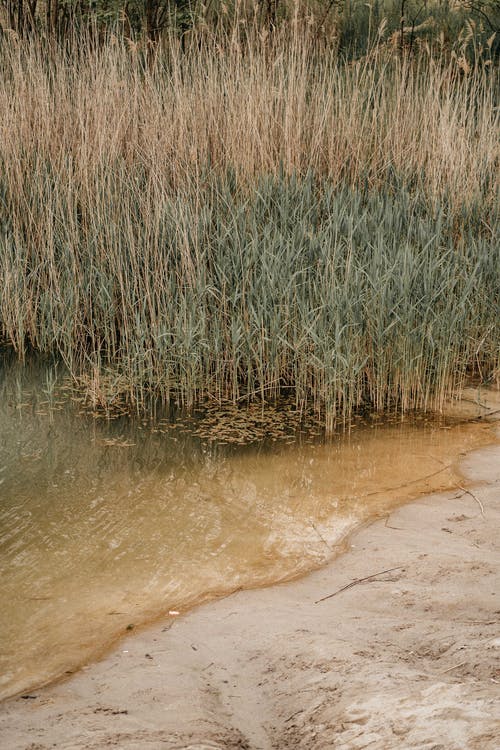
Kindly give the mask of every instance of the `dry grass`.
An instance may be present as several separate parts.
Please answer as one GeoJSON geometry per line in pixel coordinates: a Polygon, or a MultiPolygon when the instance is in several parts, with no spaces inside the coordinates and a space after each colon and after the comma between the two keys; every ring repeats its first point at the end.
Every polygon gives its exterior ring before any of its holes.
{"type": "Polygon", "coordinates": [[[96,395],[103,380],[140,401],[145,388],[190,404],[205,393],[238,400],[246,394],[275,395],[284,387],[295,389],[299,403],[311,400],[333,420],[368,401],[379,408],[427,407],[473,370],[487,377],[498,365],[498,169],[499,164],[497,74],[486,67],[465,73],[456,64],[422,56],[404,68],[382,50],[361,61],[344,65],[292,25],[272,42],[253,32],[217,39],[201,33],[185,53],[174,38],[155,57],[114,38],[100,48],[82,43],[66,52],[12,39],[1,48],[0,116],[0,328],[22,355],[27,345],[61,354],[74,373],[86,373],[96,395]]]}
{"type": "Polygon", "coordinates": [[[484,182],[493,175],[498,154],[498,109],[494,112],[495,73],[471,73],[465,77],[454,60],[443,67],[439,61],[422,57],[405,72],[384,53],[346,66],[339,65],[334,53],[316,49],[313,38],[288,38],[287,31],[271,45],[257,36],[221,41],[200,38],[185,55],[174,38],[146,69],[143,52],[117,40],[98,50],[80,49],[47,58],[47,50],[35,44],[3,49],[3,78],[0,92],[2,152],[13,188],[23,183],[27,170],[49,160],[58,177],[77,180],[75,188],[89,190],[80,200],[95,201],[95,179],[102,185],[102,172],[118,162],[132,169],[138,165],[147,169],[151,179],[181,190],[207,170],[207,165],[224,175],[229,168],[246,181],[279,170],[304,174],[309,171],[329,178],[334,183],[382,185],[392,173],[414,181],[430,196],[452,195],[457,202],[485,199],[484,182]]]}

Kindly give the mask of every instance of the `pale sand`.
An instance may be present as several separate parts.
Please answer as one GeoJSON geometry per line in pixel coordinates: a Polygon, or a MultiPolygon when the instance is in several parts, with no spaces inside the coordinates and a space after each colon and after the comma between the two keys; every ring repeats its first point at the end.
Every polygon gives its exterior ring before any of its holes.
{"type": "Polygon", "coordinates": [[[491,446],[467,457],[461,466],[475,497],[460,491],[421,498],[355,533],[348,551],[324,568],[300,580],[262,590],[245,591],[201,607],[167,627],[160,622],[124,640],[107,657],[64,682],[30,693],[37,697],[12,699],[0,705],[0,744],[2,750],[63,748],[186,749],[245,748],[253,750],[300,748],[380,749],[487,750],[500,747],[500,704],[495,703],[500,685],[500,650],[498,581],[500,500],[500,445],[491,446]],[[319,604],[314,602],[353,581],[392,568],[397,569],[353,586],[319,604]]]}

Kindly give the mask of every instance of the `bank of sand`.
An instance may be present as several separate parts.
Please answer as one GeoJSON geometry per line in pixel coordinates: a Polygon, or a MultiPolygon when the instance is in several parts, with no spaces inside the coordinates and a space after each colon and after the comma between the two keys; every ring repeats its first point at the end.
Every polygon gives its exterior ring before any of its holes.
{"type": "Polygon", "coordinates": [[[359,530],[349,541],[348,550],[328,566],[294,582],[260,590],[241,592],[204,606],[169,625],[161,622],[123,641],[106,658],[63,682],[5,702],[0,707],[0,746],[5,750],[92,749],[114,747],[126,750],[245,748],[252,750],[306,748],[378,749],[491,750],[500,746],[499,704],[500,650],[498,581],[500,500],[500,446],[496,444],[469,455],[461,464],[469,489],[424,497],[359,530]]]}

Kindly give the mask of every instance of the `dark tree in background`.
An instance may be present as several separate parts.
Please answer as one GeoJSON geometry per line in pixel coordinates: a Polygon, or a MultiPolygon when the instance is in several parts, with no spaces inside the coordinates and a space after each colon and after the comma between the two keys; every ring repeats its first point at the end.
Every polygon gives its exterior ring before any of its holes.
{"type": "MultiPolygon", "coordinates": [[[[0,0],[0,32],[10,29],[23,37],[37,34],[43,37],[64,39],[80,30],[90,31],[102,39],[108,30],[132,39],[145,38],[155,45],[167,29],[178,34],[184,44],[190,30],[201,19],[206,24],[227,28],[235,17],[241,20],[246,12],[252,24],[256,22],[271,33],[282,23],[292,18],[295,11],[294,0],[257,0],[257,4],[250,2],[245,6],[235,0],[0,0]]],[[[430,37],[437,39],[444,30],[449,44],[459,40],[461,30],[472,28],[468,21],[473,21],[474,33],[484,41],[488,39],[490,50],[500,52],[500,0],[462,0],[452,8],[447,0],[378,0],[368,4],[363,0],[304,0],[301,5],[302,11],[316,27],[318,39],[333,29],[340,49],[348,57],[363,57],[377,38],[377,31],[382,18],[386,20],[385,35],[398,34],[400,54],[409,46],[411,54],[418,25],[430,37]],[[496,34],[494,42],[491,34],[496,34]]],[[[474,41],[470,45],[473,55],[477,46],[474,41]]]]}

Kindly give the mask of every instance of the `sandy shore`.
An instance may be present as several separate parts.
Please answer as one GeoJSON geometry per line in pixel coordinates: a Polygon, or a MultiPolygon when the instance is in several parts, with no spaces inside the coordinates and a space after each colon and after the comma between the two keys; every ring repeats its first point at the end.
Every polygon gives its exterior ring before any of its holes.
{"type": "Polygon", "coordinates": [[[500,683],[500,649],[498,584],[500,499],[500,446],[496,444],[468,456],[461,465],[472,493],[461,491],[421,498],[354,534],[349,550],[330,565],[298,581],[262,590],[241,592],[202,607],[168,626],[161,622],[121,642],[111,654],[64,682],[3,703],[0,707],[0,746],[6,750],[91,749],[114,747],[127,750],[244,748],[250,750],[306,748],[380,749],[491,750],[500,746],[497,697],[500,683]]]}

